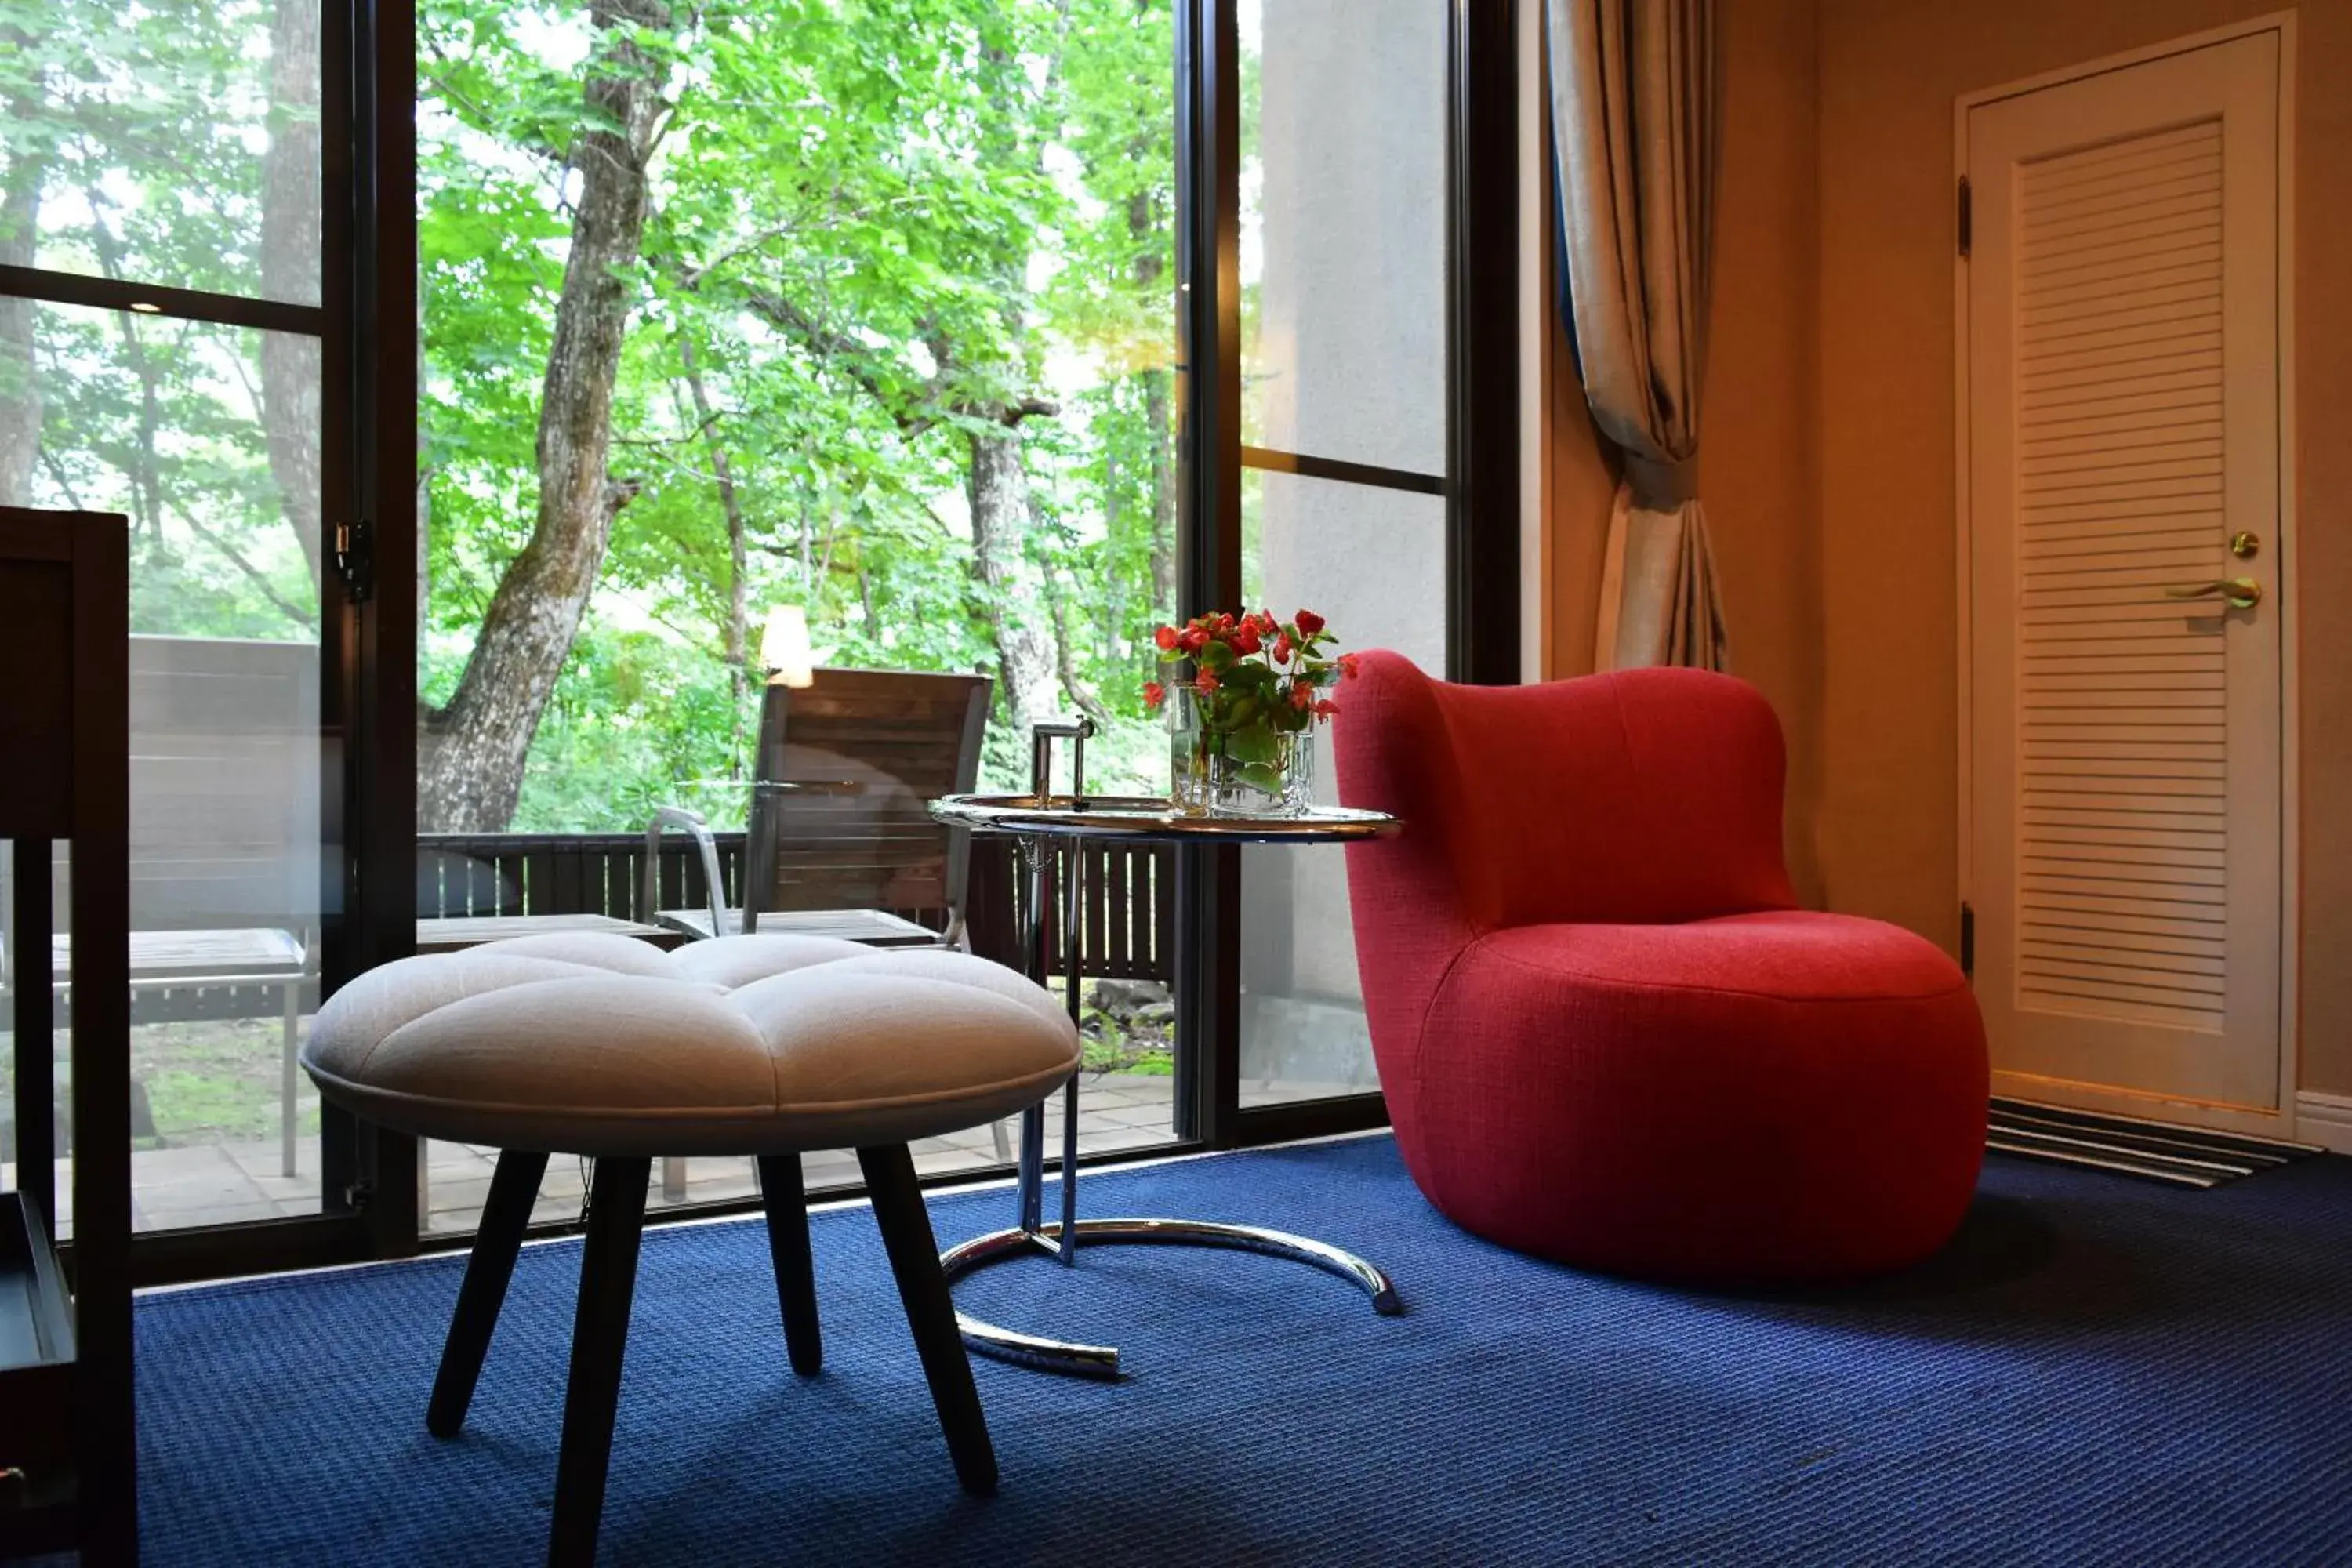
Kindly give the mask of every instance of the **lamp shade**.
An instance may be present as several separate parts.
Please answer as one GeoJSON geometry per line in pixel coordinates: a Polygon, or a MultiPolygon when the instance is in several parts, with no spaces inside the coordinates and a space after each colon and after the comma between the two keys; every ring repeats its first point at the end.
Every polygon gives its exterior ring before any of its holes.
{"type": "Polygon", "coordinates": [[[761,637],[761,652],[762,665],[770,671],[771,683],[803,689],[812,684],[814,659],[804,608],[798,605],[778,605],[768,611],[761,637]]]}

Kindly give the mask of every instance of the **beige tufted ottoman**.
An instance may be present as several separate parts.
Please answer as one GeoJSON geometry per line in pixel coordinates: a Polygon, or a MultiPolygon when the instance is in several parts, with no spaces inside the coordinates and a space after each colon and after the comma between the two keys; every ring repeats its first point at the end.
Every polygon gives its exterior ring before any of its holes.
{"type": "Polygon", "coordinates": [[[799,1152],[855,1147],[959,1478],[974,1493],[993,1489],[996,1466],[907,1144],[995,1120],[1037,1102],[1076,1071],[1080,1044],[1066,1012],[1043,989],[1004,967],[949,951],[879,952],[847,942],[780,935],[731,936],[665,952],[625,937],[577,934],[530,937],[383,965],[347,984],[319,1011],[302,1060],[325,1097],[379,1125],[413,1135],[494,1145],[501,1152],[427,1410],[428,1429],[448,1437],[462,1426],[550,1154],[596,1156],[553,1508],[550,1562],[590,1563],[601,1514],[651,1161],[656,1155],[751,1155],[758,1164],[789,1354],[797,1372],[816,1372],[821,1352],[799,1152]]]}

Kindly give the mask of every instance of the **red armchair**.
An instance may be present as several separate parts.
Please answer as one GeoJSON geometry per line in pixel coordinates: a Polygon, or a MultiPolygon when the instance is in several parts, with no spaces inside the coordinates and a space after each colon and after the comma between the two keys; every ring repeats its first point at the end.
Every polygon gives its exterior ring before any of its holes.
{"type": "Polygon", "coordinates": [[[1969,1205],[1984,1150],[1989,1071],[1981,1021],[1963,975],[1932,943],[1885,922],[1797,910],[1781,850],[1782,738],[1771,708],[1745,682],[1697,670],[1643,669],[1521,688],[1471,688],[1433,681],[1394,653],[1366,654],[1334,736],[1341,800],[1407,819],[1397,839],[1348,848],[1357,950],[1374,1051],[1401,1151],[1431,1204],[1468,1229],[1510,1247],[1596,1269],[1681,1281],[1764,1282],[1860,1276],[1921,1259],[1949,1238],[1969,1205]]]}

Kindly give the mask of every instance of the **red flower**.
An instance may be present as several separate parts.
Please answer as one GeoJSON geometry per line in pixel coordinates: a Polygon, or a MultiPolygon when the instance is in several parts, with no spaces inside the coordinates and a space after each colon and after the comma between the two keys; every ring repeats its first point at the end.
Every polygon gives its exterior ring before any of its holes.
{"type": "Polygon", "coordinates": [[[1250,618],[1261,637],[1274,637],[1280,631],[1279,624],[1269,611],[1262,609],[1250,618]]]}
{"type": "Polygon", "coordinates": [[[1355,652],[1339,655],[1335,662],[1344,679],[1351,679],[1357,677],[1359,657],[1355,652]]]}
{"type": "Polygon", "coordinates": [[[1204,693],[1212,693],[1218,689],[1221,684],[1215,675],[1204,669],[1198,674],[1195,683],[1197,689],[1204,693]]]}
{"type": "Polygon", "coordinates": [[[1311,637],[1323,629],[1326,624],[1325,617],[1311,611],[1303,608],[1295,613],[1294,623],[1304,637],[1311,637]]]}
{"type": "Polygon", "coordinates": [[[1207,632],[1198,627],[1189,627],[1179,636],[1178,645],[1181,651],[1188,654],[1195,654],[1210,641],[1207,632]]]}
{"type": "Polygon", "coordinates": [[[1258,653],[1262,647],[1259,631],[1253,623],[1244,622],[1231,635],[1230,643],[1235,653],[1245,657],[1258,653]]]}
{"type": "Polygon", "coordinates": [[[1177,647],[1180,634],[1174,626],[1163,625],[1157,628],[1154,634],[1154,640],[1158,647],[1163,650],[1172,650],[1177,647]]]}
{"type": "Polygon", "coordinates": [[[1313,689],[1301,681],[1290,687],[1288,700],[1292,708],[1302,710],[1308,708],[1313,700],[1313,689]]]}
{"type": "Polygon", "coordinates": [[[1165,699],[1165,689],[1161,683],[1157,681],[1147,681],[1142,688],[1142,697],[1148,710],[1157,710],[1165,699]]]}
{"type": "Polygon", "coordinates": [[[1336,702],[1326,700],[1316,702],[1314,710],[1315,715],[1327,720],[1340,711],[1336,702]]]}
{"type": "Polygon", "coordinates": [[[1235,618],[1231,613],[1220,613],[1217,616],[1215,624],[1215,631],[1221,636],[1231,633],[1236,625],[1235,618]]]}
{"type": "Polygon", "coordinates": [[[1275,663],[1279,664],[1289,662],[1295,651],[1295,647],[1286,633],[1278,633],[1273,647],[1272,657],[1275,663]]]}

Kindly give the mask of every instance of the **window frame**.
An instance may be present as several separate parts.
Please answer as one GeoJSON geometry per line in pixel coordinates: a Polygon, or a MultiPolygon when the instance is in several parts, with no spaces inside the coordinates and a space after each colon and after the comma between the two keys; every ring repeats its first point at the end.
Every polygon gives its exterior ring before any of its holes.
{"type": "MultiPolygon", "coordinates": [[[[1179,0],[1180,353],[1186,386],[1181,399],[1179,612],[1184,617],[1240,604],[1241,472],[1248,468],[1444,499],[1448,680],[1513,685],[1520,679],[1517,125],[1517,0],[1442,0],[1446,7],[1445,352],[1446,474],[1433,475],[1242,443],[1239,233],[1240,61],[1236,0],[1179,0]]],[[[1213,1149],[1377,1129],[1390,1121],[1379,1092],[1243,1109],[1240,1104],[1240,850],[1183,846],[1178,853],[1177,1135],[1213,1149]]]]}
{"type": "MultiPolygon", "coordinates": [[[[373,551],[414,549],[415,396],[414,25],[413,0],[320,0],[320,292],[312,305],[37,268],[0,267],[0,297],[314,338],[320,345],[320,508],[325,528],[319,587],[322,994],[414,947],[415,582],[407,574],[374,582],[373,551]]],[[[135,1286],[406,1255],[415,1252],[415,1143],[322,1106],[320,1213],[228,1226],[139,1232],[131,1240],[135,1286]]]]}
{"type": "MultiPolygon", "coordinates": [[[[414,951],[415,875],[417,307],[414,0],[324,0],[321,20],[322,290],[319,306],[284,304],[0,267],[0,295],[117,309],[142,300],[168,317],[311,332],[322,341],[322,500],[330,530],[347,524],[348,580],[328,564],[321,588],[321,742],[330,784],[329,891],[341,901],[326,923],[325,989],[414,951]]],[[[1445,247],[1447,472],[1443,477],[1244,445],[1241,426],[1239,233],[1239,68],[1235,0],[1173,0],[1175,25],[1178,530],[1179,611],[1186,616],[1239,602],[1242,472],[1248,468],[1444,498],[1448,679],[1487,684],[1519,680],[1519,475],[1516,16],[1522,0],[1447,0],[1445,247]]],[[[1380,1127],[1389,1120],[1379,1093],[1242,1110],[1238,1033],[1239,851],[1187,847],[1178,850],[1176,1129],[1163,1152],[1237,1147],[1380,1127]]],[[[142,1234],[133,1240],[133,1273],[142,1286],[468,1247],[470,1233],[419,1234],[417,1142],[325,1108],[321,1215],[241,1226],[142,1234]]],[[[747,1200],[673,1206],[646,1216],[658,1224],[757,1209],[747,1200]]],[[[926,1185],[973,1181],[967,1172],[926,1185]]]]}

